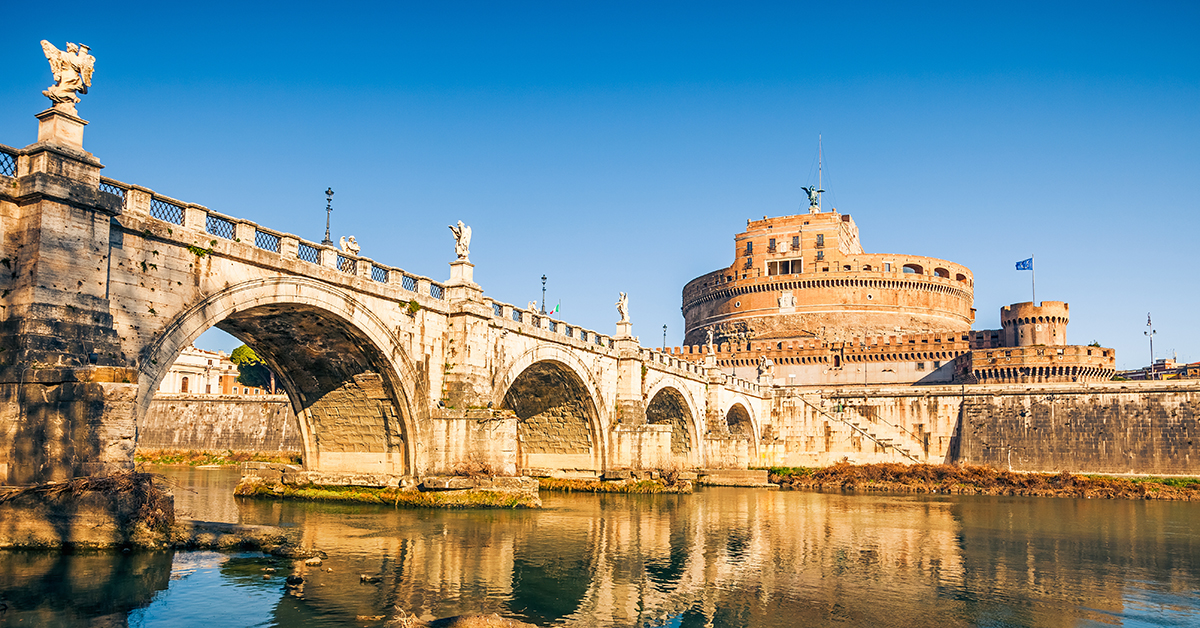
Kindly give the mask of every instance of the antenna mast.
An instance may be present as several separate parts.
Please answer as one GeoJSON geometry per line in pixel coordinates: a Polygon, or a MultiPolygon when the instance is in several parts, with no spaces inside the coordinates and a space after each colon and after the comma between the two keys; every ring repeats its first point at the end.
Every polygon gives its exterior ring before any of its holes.
{"type": "Polygon", "coordinates": [[[823,169],[822,162],[823,158],[822,147],[822,137],[819,133],[818,140],[819,147],[818,168],[819,175],[818,188],[818,210],[822,209],[823,179],[823,169]]]}

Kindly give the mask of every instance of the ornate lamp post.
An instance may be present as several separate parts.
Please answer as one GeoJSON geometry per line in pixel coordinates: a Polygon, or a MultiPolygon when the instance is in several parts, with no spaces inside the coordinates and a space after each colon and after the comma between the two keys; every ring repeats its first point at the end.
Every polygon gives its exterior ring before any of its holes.
{"type": "Polygon", "coordinates": [[[663,342],[662,346],[664,352],[666,352],[667,346],[667,329],[668,327],[665,323],[663,326],[663,342]]]}
{"type": "Polygon", "coordinates": [[[546,285],[547,277],[545,274],[541,277],[542,285],[542,295],[541,314],[544,315],[547,313],[546,308],[546,285]]]}
{"type": "Polygon", "coordinates": [[[1157,331],[1153,329],[1150,313],[1148,313],[1147,323],[1148,331],[1144,331],[1144,335],[1148,337],[1149,341],[1150,356],[1150,360],[1147,377],[1149,379],[1155,379],[1154,374],[1153,338],[1157,331]]]}
{"type": "Polygon", "coordinates": [[[327,213],[327,221],[324,239],[321,243],[326,246],[331,246],[334,244],[330,236],[330,217],[332,210],[331,202],[334,192],[330,186],[325,193],[327,197],[327,205],[326,209],[327,213]]]}

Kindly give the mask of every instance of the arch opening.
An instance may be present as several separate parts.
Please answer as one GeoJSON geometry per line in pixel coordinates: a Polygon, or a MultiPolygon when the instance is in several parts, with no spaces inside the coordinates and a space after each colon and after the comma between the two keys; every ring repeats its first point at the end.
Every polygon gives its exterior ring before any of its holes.
{"type": "MultiPolygon", "coordinates": [[[[345,308],[327,302],[309,302],[301,293],[282,298],[279,291],[269,290],[269,296],[253,299],[267,282],[252,282],[220,292],[177,317],[162,338],[143,355],[136,416],[139,446],[162,439],[153,437],[155,428],[170,428],[171,437],[214,444],[210,449],[260,449],[296,452],[298,442],[306,469],[319,471],[411,475],[414,471],[412,453],[413,416],[411,401],[415,379],[401,376],[402,365],[388,358],[404,359],[401,350],[382,325],[370,326],[372,320],[348,302],[345,308]],[[198,414],[192,422],[181,425],[176,416],[163,416],[154,398],[181,353],[203,332],[216,326],[249,346],[267,366],[288,402],[276,398],[270,408],[263,406],[261,420],[267,427],[261,442],[246,441],[246,431],[218,431],[198,414]],[[239,310],[235,304],[248,301],[262,304],[239,310]],[[244,439],[239,443],[220,439],[244,439]]],[[[249,391],[247,385],[234,386],[190,385],[194,396],[249,391]]],[[[272,400],[259,397],[253,401],[270,405],[272,400]]],[[[220,373],[231,380],[238,371],[220,373]]]]}
{"type": "Polygon", "coordinates": [[[646,408],[646,418],[648,423],[671,425],[671,451],[674,458],[688,458],[693,450],[692,438],[688,426],[692,423],[693,417],[684,398],[680,392],[674,388],[666,387],[656,393],[646,408]]]}
{"type": "Polygon", "coordinates": [[[741,436],[749,437],[753,437],[753,427],[749,413],[743,405],[739,403],[735,403],[727,412],[725,420],[730,433],[741,436]]]}
{"type": "Polygon", "coordinates": [[[519,464],[523,470],[598,471],[596,433],[597,413],[594,401],[580,377],[569,366],[556,361],[544,360],[532,363],[516,377],[505,393],[501,408],[515,412],[518,418],[519,464]]]}

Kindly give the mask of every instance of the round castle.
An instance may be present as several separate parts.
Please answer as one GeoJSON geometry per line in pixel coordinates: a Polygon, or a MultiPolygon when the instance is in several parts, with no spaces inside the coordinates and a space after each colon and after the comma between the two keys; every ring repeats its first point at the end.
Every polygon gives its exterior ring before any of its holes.
{"type": "Polygon", "coordinates": [[[683,289],[682,308],[685,324],[685,345],[705,344],[708,328],[713,330],[716,343],[811,338],[834,341],[852,338],[968,331],[974,321],[972,272],[964,266],[932,257],[894,254],[868,254],[863,251],[856,224],[848,215],[811,209],[813,213],[747,221],[747,231],[735,235],[735,259],[732,265],[691,280],[683,289]]]}

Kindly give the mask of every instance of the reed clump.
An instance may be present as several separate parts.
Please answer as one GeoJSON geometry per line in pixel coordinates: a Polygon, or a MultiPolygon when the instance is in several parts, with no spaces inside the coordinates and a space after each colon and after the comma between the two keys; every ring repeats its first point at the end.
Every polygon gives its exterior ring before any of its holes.
{"type": "Polygon", "coordinates": [[[1065,497],[1115,499],[1149,499],[1195,501],[1200,500],[1200,478],[1119,477],[1068,473],[1033,473],[1006,471],[981,466],[883,463],[863,464],[838,463],[824,468],[776,467],[768,468],[770,481],[792,489],[837,490],[951,494],[1065,497]]]}

